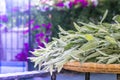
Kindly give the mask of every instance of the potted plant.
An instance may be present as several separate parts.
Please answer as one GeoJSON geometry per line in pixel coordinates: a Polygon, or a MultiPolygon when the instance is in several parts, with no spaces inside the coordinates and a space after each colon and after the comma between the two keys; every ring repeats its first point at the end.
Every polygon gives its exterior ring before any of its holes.
{"type": "MultiPolygon", "coordinates": [[[[53,38],[53,41],[49,42],[48,44],[44,43],[45,45],[45,47],[40,47],[40,49],[36,49],[32,52],[31,53],[35,56],[30,58],[32,62],[36,63],[35,64],[35,68],[38,64],[40,70],[42,65],[43,66],[45,66],[41,69],[46,70],[51,72],[55,69],[59,72],[60,72],[62,68],[66,68],[71,66],[70,64],[73,63],[72,66],[75,65],[79,66],[84,65],[78,69],[84,68],[82,69],[84,72],[86,68],[84,67],[88,67],[90,65],[91,65],[89,69],[93,68],[98,68],[96,67],[92,67],[94,66],[93,63],[100,68],[103,68],[100,66],[106,67],[103,71],[104,72],[108,72],[105,70],[107,69],[109,73],[110,72],[113,72],[108,70],[113,70],[114,68],[119,68],[120,58],[120,22],[120,16],[116,16],[112,19],[116,22],[114,23],[103,23],[104,18],[105,19],[107,12],[104,15],[102,20],[98,24],[90,23],[92,22],[88,23],[78,22],[78,24],[74,22],[75,23],[73,23],[76,30],[70,30],[66,31],[64,30],[59,26],[60,33],[59,34],[59,38],[53,38]],[[114,65],[118,65],[118,67],[114,66],[114,65]],[[77,25],[80,24],[81,26],[77,25]],[[108,68],[109,66],[111,69],[108,68]],[[105,66],[107,65],[107,67],[105,66]],[[87,62],[87,65],[86,64],[87,62]],[[66,66],[67,64],[67,67],[66,66]]],[[[116,71],[120,73],[120,69],[116,71]]],[[[96,72],[100,72],[100,70],[99,70],[96,72]]],[[[77,71],[77,69],[75,68],[76,70],[74,71],[77,71]]],[[[70,70],[75,70],[73,69],[72,69],[70,70]]],[[[92,70],[96,70],[94,69],[93,69],[92,70]]]]}

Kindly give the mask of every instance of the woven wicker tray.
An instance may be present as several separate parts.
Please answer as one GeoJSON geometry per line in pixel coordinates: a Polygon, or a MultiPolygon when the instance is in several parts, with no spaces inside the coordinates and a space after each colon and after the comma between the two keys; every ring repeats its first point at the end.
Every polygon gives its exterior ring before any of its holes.
{"type": "Polygon", "coordinates": [[[80,72],[87,72],[100,73],[111,73],[120,74],[120,64],[105,64],[91,63],[86,63],[74,62],[70,62],[66,64],[65,64],[63,68],[67,70],[75,71],[80,72]]]}

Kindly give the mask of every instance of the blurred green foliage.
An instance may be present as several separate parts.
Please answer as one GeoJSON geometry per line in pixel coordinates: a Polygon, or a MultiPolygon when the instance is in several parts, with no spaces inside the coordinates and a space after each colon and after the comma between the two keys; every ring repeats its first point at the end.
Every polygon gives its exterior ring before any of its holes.
{"type": "Polygon", "coordinates": [[[65,29],[66,30],[71,29],[75,29],[71,26],[73,26],[73,22],[81,21],[84,22],[88,22],[90,21],[96,23],[100,21],[102,17],[102,16],[107,9],[108,11],[107,18],[104,20],[107,22],[112,22],[113,15],[114,16],[118,14],[120,14],[120,0],[99,0],[99,2],[97,6],[96,7],[91,5],[92,6],[89,6],[84,8],[78,7],[80,8],[74,8],[66,10],[59,10],[55,9],[51,11],[49,11],[46,13],[43,12],[43,15],[51,15],[51,18],[50,19],[46,18],[47,19],[51,22],[52,22],[53,27],[52,31],[53,29],[52,33],[53,31],[53,36],[56,37],[58,32],[59,32],[58,29],[58,25],[62,26],[64,30],[65,29]]]}

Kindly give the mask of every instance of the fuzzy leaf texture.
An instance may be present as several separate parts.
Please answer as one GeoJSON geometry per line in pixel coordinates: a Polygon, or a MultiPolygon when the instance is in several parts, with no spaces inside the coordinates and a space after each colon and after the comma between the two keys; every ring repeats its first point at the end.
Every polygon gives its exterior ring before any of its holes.
{"type": "Polygon", "coordinates": [[[56,70],[59,72],[60,72],[64,64],[71,61],[79,61],[83,63],[84,62],[92,62],[108,64],[119,64],[120,62],[120,31],[119,16],[114,18],[115,22],[116,23],[103,23],[104,18],[105,19],[107,11],[104,15],[104,16],[100,23],[96,24],[89,22],[91,23],[82,23],[84,22],[73,23],[76,30],[69,30],[67,31],[63,29],[59,26],[60,33],[59,34],[59,38],[53,38],[52,42],[49,42],[47,45],[46,43],[44,48],[42,47],[39,49],[35,49],[35,50],[31,52],[31,53],[35,56],[30,58],[32,62],[36,63],[35,64],[35,68],[38,65],[40,69],[43,65],[43,69],[50,72],[52,75],[52,71],[56,70]],[[79,26],[80,25],[82,26],[79,26]]]}

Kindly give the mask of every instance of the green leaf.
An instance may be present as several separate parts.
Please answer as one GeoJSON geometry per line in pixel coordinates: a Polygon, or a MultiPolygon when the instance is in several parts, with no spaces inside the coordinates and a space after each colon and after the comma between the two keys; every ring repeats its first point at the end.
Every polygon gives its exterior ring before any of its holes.
{"type": "Polygon", "coordinates": [[[114,20],[120,23],[120,15],[117,15],[113,17],[113,21],[114,20]]]}
{"type": "Polygon", "coordinates": [[[117,44],[116,40],[113,38],[109,36],[105,36],[105,39],[112,44],[117,44]]]}
{"type": "Polygon", "coordinates": [[[91,34],[85,34],[85,38],[89,41],[95,40],[94,36],[91,34]]]}
{"type": "Polygon", "coordinates": [[[72,42],[70,43],[69,43],[63,48],[66,50],[67,50],[74,46],[74,44],[77,44],[72,42]]]}
{"type": "Polygon", "coordinates": [[[70,34],[62,28],[63,27],[58,26],[60,31],[60,33],[66,34],[70,34]]]}
{"type": "Polygon", "coordinates": [[[93,52],[95,53],[92,53],[85,57],[82,61],[83,62],[87,61],[87,60],[91,59],[100,55],[98,52],[93,52]]]}
{"type": "Polygon", "coordinates": [[[70,56],[74,59],[74,60],[79,61],[79,58],[73,55],[70,56]]]}
{"type": "Polygon", "coordinates": [[[83,52],[83,53],[93,49],[96,49],[99,44],[98,43],[95,39],[94,41],[90,41],[86,43],[78,49],[82,52],[83,52]]]}
{"type": "Polygon", "coordinates": [[[77,25],[74,21],[73,23],[75,28],[78,32],[82,32],[79,30],[81,30],[79,25],[77,25]]]}
{"type": "Polygon", "coordinates": [[[116,57],[108,59],[107,64],[111,64],[116,62],[118,58],[116,57]]]}
{"type": "Polygon", "coordinates": [[[99,53],[97,54],[101,54],[103,56],[109,56],[107,54],[103,52],[98,49],[95,50],[99,53]]]}
{"type": "Polygon", "coordinates": [[[100,22],[101,25],[102,23],[107,16],[108,12],[108,10],[106,10],[106,11],[103,16],[103,17],[100,22]]]}
{"type": "Polygon", "coordinates": [[[77,22],[89,28],[95,29],[99,29],[100,28],[94,25],[89,24],[81,22],[77,22]]]}

